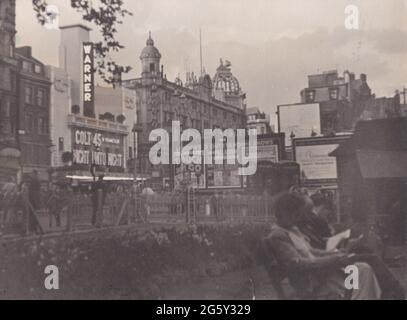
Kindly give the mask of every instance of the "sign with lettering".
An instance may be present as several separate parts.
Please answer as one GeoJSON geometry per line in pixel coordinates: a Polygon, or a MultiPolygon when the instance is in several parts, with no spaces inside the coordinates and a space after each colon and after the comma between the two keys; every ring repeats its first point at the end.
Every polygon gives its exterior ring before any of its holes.
{"type": "Polygon", "coordinates": [[[94,60],[93,43],[87,42],[83,44],[83,104],[84,116],[89,117],[95,117],[94,96],[94,60]]]}
{"type": "Polygon", "coordinates": [[[73,163],[77,164],[114,167],[124,167],[123,142],[123,137],[109,132],[104,132],[93,130],[77,128],[72,129],[73,153],[73,163]]]}
{"type": "Polygon", "coordinates": [[[337,171],[336,158],[328,155],[333,151],[343,142],[347,140],[351,135],[343,135],[345,136],[327,137],[316,137],[293,139],[294,147],[294,156],[295,160],[300,166],[302,183],[307,184],[316,184],[320,185],[329,184],[335,184],[337,181],[337,171]]]}

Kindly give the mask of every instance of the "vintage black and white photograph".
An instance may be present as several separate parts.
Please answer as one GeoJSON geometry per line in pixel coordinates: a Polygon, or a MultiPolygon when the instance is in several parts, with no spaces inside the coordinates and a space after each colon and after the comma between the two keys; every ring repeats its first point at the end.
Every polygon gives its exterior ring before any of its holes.
{"type": "Polygon", "coordinates": [[[0,300],[144,300],[163,301],[149,313],[159,319],[221,316],[226,317],[253,316],[256,300],[406,300],[407,283],[407,0],[399,0],[25,0],[0,0],[0,300]],[[188,301],[198,302],[199,308],[188,306],[188,301]]]}

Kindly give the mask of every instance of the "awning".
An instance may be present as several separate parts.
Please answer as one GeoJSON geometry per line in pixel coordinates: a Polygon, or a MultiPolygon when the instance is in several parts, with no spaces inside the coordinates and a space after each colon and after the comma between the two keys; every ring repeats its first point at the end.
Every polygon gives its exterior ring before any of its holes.
{"type": "Polygon", "coordinates": [[[20,150],[16,149],[16,148],[7,147],[0,150],[0,157],[11,158],[19,159],[17,158],[19,158],[21,154],[20,150]]]}
{"type": "Polygon", "coordinates": [[[356,153],[357,158],[363,178],[407,178],[407,150],[394,151],[376,150],[357,150],[356,153]]]}

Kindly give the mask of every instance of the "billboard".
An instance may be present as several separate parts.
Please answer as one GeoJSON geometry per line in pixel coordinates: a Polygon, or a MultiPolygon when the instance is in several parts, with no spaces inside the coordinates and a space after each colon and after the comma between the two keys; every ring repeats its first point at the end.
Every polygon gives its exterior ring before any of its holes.
{"type": "Polygon", "coordinates": [[[205,165],[206,171],[206,184],[207,188],[211,189],[216,188],[242,188],[242,184],[243,180],[242,177],[238,173],[238,165],[218,165],[205,165]]]}
{"type": "Polygon", "coordinates": [[[205,181],[204,166],[200,165],[192,164],[189,165],[181,164],[179,165],[174,165],[174,184],[175,188],[180,188],[183,182],[187,182],[190,187],[204,189],[205,187],[205,181]]]}
{"type": "Polygon", "coordinates": [[[285,133],[285,146],[291,146],[291,135],[294,134],[296,138],[310,137],[313,131],[318,134],[321,134],[320,105],[317,103],[311,103],[307,104],[300,104],[278,105],[278,123],[280,133],[285,133]]]}
{"type": "Polygon", "coordinates": [[[101,167],[109,167],[124,168],[123,136],[108,132],[103,132],[98,130],[94,130],[76,127],[72,128],[72,145],[73,163],[75,164],[88,166],[92,164],[101,167]]]}
{"type": "Polygon", "coordinates": [[[300,165],[301,179],[304,184],[335,184],[337,181],[337,171],[336,158],[328,155],[333,151],[343,142],[348,139],[351,135],[343,135],[345,136],[331,137],[325,137],[303,138],[295,139],[293,140],[294,146],[294,160],[300,165]]]}
{"type": "Polygon", "coordinates": [[[263,135],[258,135],[257,140],[257,162],[264,161],[269,161],[274,163],[278,163],[283,157],[284,143],[284,134],[267,134],[263,135]]]}

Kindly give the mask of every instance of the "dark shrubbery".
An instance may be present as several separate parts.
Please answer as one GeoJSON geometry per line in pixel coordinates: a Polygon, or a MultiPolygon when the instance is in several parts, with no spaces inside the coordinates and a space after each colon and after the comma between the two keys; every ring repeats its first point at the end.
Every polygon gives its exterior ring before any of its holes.
{"type": "Polygon", "coordinates": [[[258,241],[267,231],[267,226],[258,224],[232,225],[223,224],[181,227],[168,227],[151,230],[126,229],[118,231],[108,230],[93,234],[64,236],[34,241],[21,241],[17,243],[3,243],[0,265],[0,298],[45,298],[49,296],[60,298],[108,298],[155,299],[164,298],[167,289],[179,284],[200,280],[206,277],[220,276],[226,272],[252,266],[255,262],[255,251],[258,241]],[[60,291],[47,292],[44,288],[44,267],[52,264],[58,266],[60,275],[60,291]]]}

